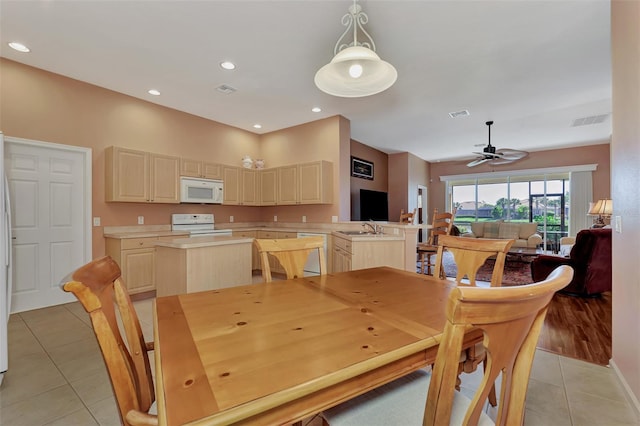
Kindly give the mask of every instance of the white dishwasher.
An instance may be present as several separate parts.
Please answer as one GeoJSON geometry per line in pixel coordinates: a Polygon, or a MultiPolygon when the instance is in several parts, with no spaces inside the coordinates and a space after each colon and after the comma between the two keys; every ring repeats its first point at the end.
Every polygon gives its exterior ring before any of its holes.
{"type": "MultiPolygon", "coordinates": [[[[311,276],[320,274],[320,264],[318,252],[314,249],[310,254],[304,267],[304,276],[311,276]]],[[[326,264],[327,258],[327,235],[322,233],[299,232],[297,235],[298,238],[307,237],[323,237],[323,250],[326,264]]]]}

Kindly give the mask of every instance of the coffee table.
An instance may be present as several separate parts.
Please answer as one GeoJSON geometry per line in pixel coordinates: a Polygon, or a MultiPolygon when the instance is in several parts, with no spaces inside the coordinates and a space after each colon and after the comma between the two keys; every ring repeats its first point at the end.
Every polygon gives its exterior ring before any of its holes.
{"type": "Polygon", "coordinates": [[[507,256],[515,257],[517,259],[508,259],[510,260],[514,260],[526,262],[532,262],[533,258],[537,257],[542,254],[544,254],[544,250],[540,248],[515,247],[514,247],[513,247],[507,252],[507,256]]]}

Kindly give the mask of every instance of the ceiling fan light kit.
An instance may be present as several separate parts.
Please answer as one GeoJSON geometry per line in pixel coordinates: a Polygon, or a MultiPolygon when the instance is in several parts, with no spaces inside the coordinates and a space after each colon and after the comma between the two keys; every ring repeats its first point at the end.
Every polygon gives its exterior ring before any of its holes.
{"type": "Polygon", "coordinates": [[[473,167],[485,163],[491,165],[499,165],[508,164],[526,157],[528,153],[524,151],[511,149],[501,149],[497,150],[495,146],[491,145],[491,126],[494,121],[488,121],[485,123],[488,127],[488,145],[483,150],[483,152],[473,152],[479,156],[479,157],[467,164],[468,167],[473,167]]]}
{"type": "Polygon", "coordinates": [[[334,48],[334,56],[330,63],[317,70],[314,80],[317,87],[324,92],[334,96],[343,97],[363,97],[380,93],[393,85],[397,78],[397,72],[391,64],[381,59],[376,53],[375,43],[369,34],[362,28],[368,21],[368,17],[362,10],[361,6],[354,0],[354,4],[349,7],[349,12],[343,16],[342,23],[347,27],[338,40],[334,48]],[[353,41],[347,43],[342,41],[349,33],[353,33],[353,41]],[[365,36],[366,40],[361,42],[358,41],[358,31],[365,36]]]}

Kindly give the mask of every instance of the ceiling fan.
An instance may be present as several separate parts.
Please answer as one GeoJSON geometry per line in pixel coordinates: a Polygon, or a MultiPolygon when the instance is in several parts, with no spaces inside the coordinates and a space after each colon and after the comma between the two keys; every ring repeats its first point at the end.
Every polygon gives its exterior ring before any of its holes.
{"type": "Polygon", "coordinates": [[[527,156],[528,152],[511,149],[502,149],[496,150],[496,147],[491,145],[491,126],[494,121],[488,121],[485,123],[488,127],[488,145],[484,147],[483,152],[472,152],[480,156],[466,165],[469,167],[473,167],[485,163],[492,165],[496,165],[507,164],[521,159],[527,156]]]}

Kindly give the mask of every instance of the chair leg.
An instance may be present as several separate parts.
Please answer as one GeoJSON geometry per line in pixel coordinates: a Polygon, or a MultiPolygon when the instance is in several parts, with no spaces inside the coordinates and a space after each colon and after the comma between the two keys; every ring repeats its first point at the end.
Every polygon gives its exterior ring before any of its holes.
{"type": "MultiPolygon", "coordinates": [[[[497,405],[497,399],[495,387],[495,383],[493,383],[490,391],[488,397],[489,402],[491,406],[496,407],[497,405]]],[[[486,371],[487,360],[487,359],[486,355],[483,361],[483,367],[486,371]]]]}

